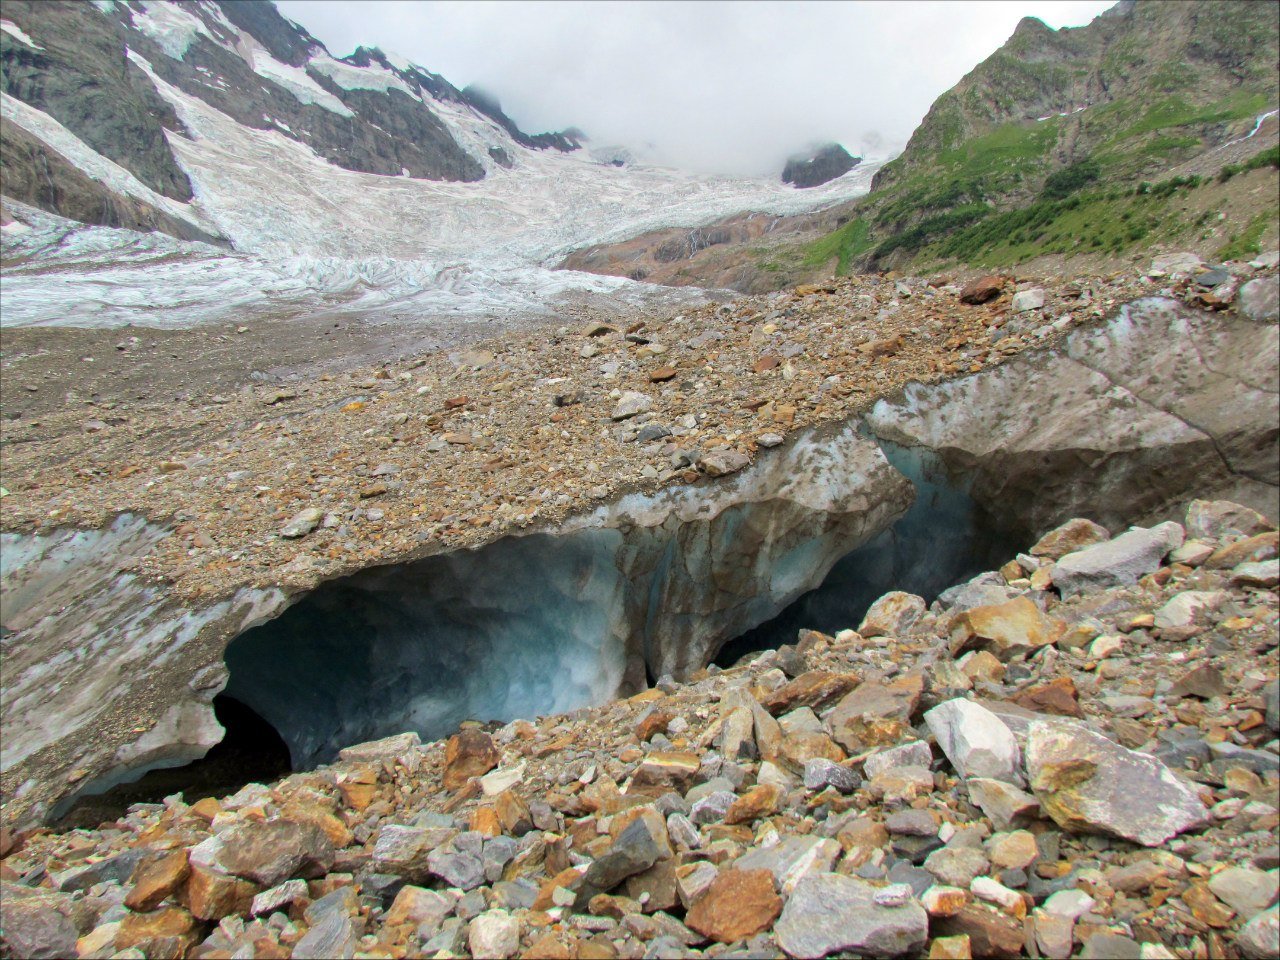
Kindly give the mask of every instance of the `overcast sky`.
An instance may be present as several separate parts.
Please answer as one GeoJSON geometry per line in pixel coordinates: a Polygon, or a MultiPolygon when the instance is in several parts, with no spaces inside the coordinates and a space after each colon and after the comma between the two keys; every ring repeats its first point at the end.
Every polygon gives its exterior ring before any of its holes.
{"type": "Polygon", "coordinates": [[[702,171],[776,176],[786,156],[813,142],[834,140],[868,156],[902,146],[933,100],[1008,39],[1021,16],[1036,16],[1054,28],[1083,25],[1111,5],[1111,0],[877,0],[834,2],[690,2],[534,2],[461,0],[278,0],[277,6],[341,57],[360,44],[395,51],[462,87],[473,82],[497,96],[508,114],[529,133],[578,126],[591,136],[593,145],[626,144],[659,161],[702,171]]]}

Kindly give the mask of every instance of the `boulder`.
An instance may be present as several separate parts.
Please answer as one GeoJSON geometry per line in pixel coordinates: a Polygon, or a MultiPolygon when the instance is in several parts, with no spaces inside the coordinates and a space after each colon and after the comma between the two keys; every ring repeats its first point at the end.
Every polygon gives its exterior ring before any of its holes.
{"type": "Polygon", "coordinates": [[[1242,954],[1250,960],[1271,960],[1280,954],[1280,907],[1274,907],[1254,917],[1243,926],[1236,938],[1235,944],[1242,954]]]}
{"type": "Polygon", "coordinates": [[[926,612],[927,606],[922,597],[899,591],[893,591],[880,597],[871,605],[857,630],[859,634],[866,638],[882,636],[889,637],[897,637],[904,636],[926,612]]]}
{"type": "Polygon", "coordinates": [[[5,947],[6,955],[44,960],[77,956],[76,943],[78,936],[77,928],[72,918],[74,903],[71,895],[43,889],[36,889],[0,880],[0,899],[3,903],[3,923],[0,927],[0,942],[5,947]]]}
{"type": "Polygon", "coordinates": [[[769,928],[782,910],[782,900],[777,894],[773,875],[766,869],[731,869],[720,873],[688,910],[686,926],[720,943],[730,943],[748,938],[769,928]]]}
{"type": "Polygon", "coordinates": [[[838,874],[825,873],[805,878],[797,885],[774,928],[778,943],[789,956],[809,958],[847,951],[870,957],[896,957],[915,954],[924,944],[928,936],[928,914],[913,897],[897,905],[889,906],[876,902],[880,889],[864,881],[838,874]]]}
{"type": "Polygon", "coordinates": [[[1240,504],[1223,500],[1193,500],[1186,509],[1185,524],[1188,537],[1220,541],[1245,538],[1274,529],[1275,525],[1260,513],[1240,504]]]}
{"type": "Polygon", "coordinates": [[[942,750],[960,775],[966,778],[972,776],[1003,781],[1017,785],[1022,783],[1019,748],[1012,732],[994,713],[971,701],[957,698],[942,703],[925,713],[924,718],[942,750]]]}
{"type": "Polygon", "coordinates": [[[469,727],[450,737],[446,744],[443,780],[445,788],[452,791],[460,789],[470,778],[482,776],[499,764],[501,756],[491,737],[482,730],[469,727]]]}
{"type": "Polygon", "coordinates": [[[965,285],[960,292],[960,299],[963,304],[978,305],[986,303],[998,297],[1004,288],[1004,279],[996,275],[984,275],[965,285]]]}
{"type": "Polygon", "coordinates": [[[1004,830],[1018,823],[1033,821],[1040,816],[1040,806],[1035,797],[1005,781],[974,777],[966,781],[971,801],[978,806],[999,830],[1004,830]]]}
{"type": "Polygon", "coordinates": [[[468,944],[472,956],[505,960],[515,955],[520,948],[520,923],[504,910],[489,910],[480,914],[473,919],[468,930],[468,944]]]}
{"type": "Polygon", "coordinates": [[[1078,551],[1110,539],[1111,535],[1106,528],[1087,519],[1075,518],[1048,532],[1030,548],[1029,553],[1035,557],[1045,557],[1053,560],[1057,560],[1069,553],[1078,551]]]}
{"type": "Polygon", "coordinates": [[[1183,543],[1184,535],[1182,526],[1170,520],[1150,528],[1133,528],[1111,540],[1063,556],[1054,567],[1053,581],[1064,598],[1088,591],[1136,583],[1142,577],[1158,569],[1163,558],[1183,543]]]}
{"type": "Polygon", "coordinates": [[[952,623],[950,645],[953,657],[969,649],[988,650],[1001,661],[1008,661],[1054,642],[1060,631],[1060,626],[1046,616],[1029,597],[1021,596],[1000,604],[975,607],[960,613],[952,623]]]}
{"type": "Polygon", "coordinates": [[[320,828],[310,823],[297,823],[286,820],[244,821],[236,823],[192,848],[190,855],[191,866],[252,880],[266,887],[274,886],[284,880],[296,876],[306,879],[324,875],[334,863],[335,853],[332,843],[320,828]]]}
{"type": "Polygon", "coordinates": [[[1045,301],[1045,291],[1039,287],[1016,292],[1011,301],[1011,309],[1015,314],[1043,308],[1045,301]]]}
{"type": "Polygon", "coordinates": [[[1209,815],[1194,788],[1176,777],[1161,761],[1152,756],[1127,749],[1082,726],[1063,722],[1049,723],[1032,722],[1027,733],[1026,766],[1031,788],[1045,812],[1064,828],[1076,832],[1100,833],[1119,837],[1147,846],[1156,846],[1178,834],[1206,823],[1209,815]]]}
{"type": "Polygon", "coordinates": [[[1240,313],[1254,321],[1261,322],[1274,322],[1280,319],[1280,276],[1254,278],[1242,286],[1237,297],[1236,306],[1240,313]]]}

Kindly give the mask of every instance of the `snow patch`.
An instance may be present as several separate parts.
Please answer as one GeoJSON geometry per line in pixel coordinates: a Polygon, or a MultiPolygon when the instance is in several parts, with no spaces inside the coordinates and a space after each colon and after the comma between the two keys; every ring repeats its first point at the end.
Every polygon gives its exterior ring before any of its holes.
{"type": "Polygon", "coordinates": [[[144,11],[138,13],[135,7],[133,25],[157,44],[168,57],[181,61],[198,35],[215,40],[203,21],[176,5],[152,0],[139,0],[144,11]]]}
{"type": "Polygon", "coordinates": [[[44,50],[42,46],[34,42],[31,37],[15,24],[8,20],[0,20],[0,30],[8,34],[27,46],[36,50],[44,50]]]}
{"type": "Polygon", "coordinates": [[[255,43],[250,51],[250,65],[254,72],[284,88],[300,102],[306,104],[314,104],[343,117],[353,117],[354,113],[337,97],[322,87],[303,69],[280,62],[255,43]]]}
{"type": "Polygon", "coordinates": [[[397,75],[379,66],[372,64],[366,67],[359,67],[336,60],[324,53],[312,58],[308,63],[309,67],[326,76],[339,86],[346,90],[362,89],[388,93],[392,90],[398,90],[417,100],[421,100],[417,92],[410,87],[397,75]]]}

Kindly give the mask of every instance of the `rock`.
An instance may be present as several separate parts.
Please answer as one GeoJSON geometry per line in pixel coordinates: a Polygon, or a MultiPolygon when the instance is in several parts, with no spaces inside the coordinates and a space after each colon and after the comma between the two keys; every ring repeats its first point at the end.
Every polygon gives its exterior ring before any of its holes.
{"type": "Polygon", "coordinates": [[[1003,662],[1031,652],[1054,641],[1058,632],[1054,625],[1028,597],[1018,597],[1001,604],[975,607],[959,614],[952,623],[950,644],[953,657],[968,649],[987,650],[1003,662]]]}
{"type": "Polygon", "coordinates": [[[411,882],[422,882],[430,875],[429,857],[432,851],[452,838],[455,831],[449,828],[440,827],[422,828],[391,824],[380,828],[373,851],[372,861],[376,869],[380,872],[402,877],[411,882]]]}
{"type": "Polygon", "coordinates": [[[836,143],[827,143],[810,152],[793,156],[787,160],[782,173],[782,182],[792,184],[801,189],[813,187],[823,184],[842,176],[861,162],[861,158],[850,155],[843,146],[836,143]]]}
{"type": "Polygon", "coordinates": [[[1222,547],[1214,552],[1205,562],[1204,566],[1208,569],[1226,569],[1233,568],[1245,563],[1265,561],[1276,558],[1280,535],[1274,531],[1253,536],[1222,547]]]}
{"type": "Polygon", "coordinates": [[[1081,726],[1032,722],[1027,734],[1026,767],[1032,788],[1042,807],[1060,826],[1073,831],[1101,833],[1121,837],[1146,846],[1156,846],[1178,834],[1207,822],[1208,813],[1195,790],[1179,779],[1157,758],[1127,749],[1081,726]]]}
{"type": "Polygon", "coordinates": [[[183,903],[193,916],[201,920],[219,920],[226,916],[243,914],[249,911],[258,888],[253,882],[194,866],[191,871],[184,890],[183,903]]]}
{"type": "Polygon", "coordinates": [[[627,878],[650,868],[662,857],[670,855],[670,848],[665,835],[665,823],[660,828],[661,818],[637,817],[620,833],[608,852],[591,863],[586,872],[585,879],[587,885],[600,891],[608,892],[627,878]]]}
{"type": "Polygon", "coordinates": [[[703,825],[721,822],[737,799],[735,794],[727,790],[718,790],[697,799],[693,804],[690,817],[693,823],[703,825]]]}
{"type": "Polygon", "coordinates": [[[1076,552],[1111,539],[1111,534],[1107,529],[1087,519],[1075,518],[1045,534],[1028,552],[1033,556],[1057,560],[1069,553],[1076,552]]]}
{"type": "Polygon", "coordinates": [[[144,856],[144,851],[135,849],[126,851],[92,863],[57,873],[53,877],[55,884],[60,891],[71,892],[85,890],[99,883],[115,882],[120,883],[129,879],[144,856]]]}
{"type": "Polygon", "coordinates": [[[1280,561],[1275,559],[1258,562],[1247,562],[1239,564],[1232,570],[1230,582],[1234,585],[1264,588],[1273,587],[1280,583],[1280,561]]]}
{"type": "Polygon", "coordinates": [[[1045,301],[1044,289],[1034,288],[1015,293],[1011,302],[1011,310],[1015,313],[1019,313],[1043,308],[1045,301]]]}
{"type": "Polygon", "coordinates": [[[375,763],[383,761],[393,761],[407,756],[422,744],[418,732],[410,731],[377,740],[353,745],[343,748],[339,752],[339,760],[344,762],[359,763],[375,763]]]}
{"type": "Polygon", "coordinates": [[[1242,916],[1249,919],[1274,904],[1280,896],[1280,879],[1275,872],[1266,872],[1246,867],[1229,867],[1210,878],[1208,885],[1213,894],[1242,916]]]}
{"type": "Polygon", "coordinates": [[[1012,732],[994,713],[975,703],[957,698],[942,703],[925,713],[924,718],[942,750],[959,774],[966,778],[972,776],[1005,781],[1016,785],[1021,783],[1019,748],[1012,732]]]}
{"type": "Polygon", "coordinates": [[[931,928],[931,933],[938,937],[968,936],[973,956],[998,960],[1015,960],[1021,956],[1026,939],[1022,922],[983,904],[971,903],[962,908],[952,916],[938,918],[931,928]]]}
{"type": "Polygon", "coordinates": [[[935,883],[923,892],[920,899],[930,917],[941,917],[952,916],[959,912],[970,900],[968,892],[964,889],[958,887],[935,883]]]}
{"type": "Polygon", "coordinates": [[[689,909],[686,919],[688,927],[720,943],[730,943],[748,938],[770,927],[782,910],[782,899],[776,894],[773,875],[765,869],[732,869],[721,872],[689,909]]]}
{"type": "Polygon", "coordinates": [[[302,880],[289,880],[282,884],[257,894],[252,900],[249,912],[251,916],[257,916],[272,913],[296,901],[308,898],[309,894],[306,882],[302,880]]]}
{"type": "Polygon", "coordinates": [[[751,710],[744,706],[731,709],[722,724],[720,751],[725,758],[732,761],[743,759],[752,759],[757,755],[756,746],[753,738],[754,720],[751,710]]]}
{"type": "Polygon", "coordinates": [[[300,823],[279,819],[270,821],[241,821],[192,848],[190,858],[191,865],[251,880],[268,887],[294,876],[309,878],[321,876],[329,870],[334,861],[334,849],[332,843],[320,828],[311,823],[300,823]]]}
{"type": "Polygon", "coordinates": [[[727,824],[751,823],[779,812],[785,800],[785,790],[775,785],[761,784],[752,788],[733,802],[724,815],[723,821],[727,824]]]}
{"type": "Polygon", "coordinates": [[[43,889],[35,889],[6,881],[0,881],[0,900],[3,904],[3,922],[0,926],[0,939],[9,955],[37,960],[53,960],[76,956],[77,928],[73,919],[73,900],[71,895],[43,889]]]}
{"type": "Polygon", "coordinates": [[[494,770],[480,777],[479,781],[483,795],[487,797],[496,797],[508,790],[523,780],[526,763],[521,762],[515,765],[494,770]]]}
{"type": "Polygon", "coordinates": [[[908,809],[889,814],[885,819],[884,824],[891,835],[901,835],[931,837],[937,836],[939,824],[937,818],[928,810],[908,809]]]}
{"type": "Polygon", "coordinates": [[[973,956],[970,937],[966,935],[956,935],[958,936],[935,937],[931,942],[928,960],[972,960],[973,956]]]}
{"type": "Polygon", "coordinates": [[[1078,692],[1070,676],[1060,676],[1047,683],[1030,687],[1020,692],[1012,698],[1012,702],[1032,712],[1079,718],[1084,717],[1078,702],[1078,692]]]}
{"type": "Polygon", "coordinates": [[[1244,284],[1239,292],[1236,304],[1237,309],[1245,316],[1257,322],[1274,322],[1280,319],[1280,278],[1273,276],[1256,278],[1244,284]]]}
{"type": "Polygon", "coordinates": [[[615,421],[622,421],[649,412],[653,409],[653,400],[645,394],[634,391],[626,391],[621,394],[610,418],[615,421]]]}
{"type": "Polygon", "coordinates": [[[1150,528],[1133,528],[1113,539],[1066,555],[1059,560],[1054,569],[1054,583],[1065,598],[1087,591],[1135,583],[1142,577],[1158,568],[1164,556],[1182,544],[1184,538],[1182,526],[1170,520],[1150,528]]]}
{"type": "Polygon", "coordinates": [[[872,778],[885,771],[898,767],[911,766],[928,768],[934,759],[928,743],[919,740],[913,742],[882,750],[870,756],[864,761],[863,768],[867,777],[872,778]]]}
{"type": "Polygon", "coordinates": [[[1201,620],[1205,614],[1214,610],[1224,602],[1227,597],[1223,591],[1210,591],[1190,590],[1176,594],[1156,611],[1154,617],[1154,626],[1159,630],[1178,629],[1191,627],[1201,620]]]}
{"type": "Polygon", "coordinates": [[[280,530],[280,537],[294,539],[303,537],[315,530],[319,525],[324,515],[324,510],[314,507],[303,509],[293,516],[280,530]]]}
{"type": "Polygon", "coordinates": [[[965,782],[972,802],[979,807],[998,829],[1005,830],[1016,823],[1038,819],[1040,812],[1039,802],[1035,797],[1004,781],[984,778],[972,777],[965,782]]]}
{"type": "Polygon", "coordinates": [[[1025,915],[1025,902],[1020,894],[989,877],[975,877],[970,886],[970,890],[976,898],[996,905],[1002,909],[1005,913],[1020,919],[1025,915]]]}
{"type": "Polygon", "coordinates": [[[1196,254],[1188,252],[1177,252],[1158,256],[1153,260],[1148,270],[1148,275],[1160,277],[1167,276],[1173,277],[1186,276],[1199,271],[1204,266],[1204,262],[1196,254]]]}
{"type": "Polygon", "coordinates": [[[472,890],[484,884],[486,880],[483,860],[479,854],[478,843],[474,852],[457,847],[461,838],[455,838],[453,845],[436,848],[429,853],[427,858],[429,875],[443,879],[447,885],[467,891],[472,890]]]}
{"type": "Polygon", "coordinates": [[[708,476],[713,477],[725,476],[739,471],[750,465],[750,458],[744,454],[731,450],[723,450],[709,453],[701,457],[699,462],[708,476]]]}
{"type": "Polygon", "coordinates": [[[968,847],[945,847],[930,854],[923,864],[924,868],[936,877],[941,883],[967,890],[975,878],[986,873],[990,867],[990,863],[986,855],[981,850],[968,847]]]}
{"type": "Polygon", "coordinates": [[[1280,907],[1274,907],[1250,919],[1241,929],[1237,935],[1235,945],[1243,955],[1251,960],[1270,960],[1280,953],[1280,907]]]}
{"type": "Polygon", "coordinates": [[[766,869],[771,872],[779,888],[785,893],[792,891],[800,880],[807,876],[831,870],[843,851],[840,842],[810,835],[806,836],[789,836],[773,846],[755,849],[736,860],[733,867],[740,870],[766,869]]]}
{"type": "Polygon", "coordinates": [[[865,638],[880,637],[898,637],[906,635],[925,613],[928,607],[922,597],[908,593],[896,591],[883,595],[872,604],[856,631],[865,638]]]}
{"type": "Polygon", "coordinates": [[[501,755],[489,735],[478,729],[469,727],[450,737],[446,744],[443,780],[445,789],[455,791],[464,786],[469,779],[483,775],[497,766],[501,760],[501,755]]]}
{"type": "Polygon", "coordinates": [[[1133,939],[1121,935],[1104,932],[1091,934],[1085,941],[1083,948],[1077,956],[1082,960],[1142,960],[1141,946],[1133,939]]]}
{"type": "Polygon", "coordinates": [[[1170,697],[1194,696],[1206,699],[1224,695],[1229,691],[1219,669],[1211,664],[1206,663],[1192,669],[1177,679],[1166,695],[1170,697]]]}
{"type": "Polygon", "coordinates": [[[913,898],[898,906],[884,906],[876,902],[877,888],[863,881],[838,874],[827,873],[805,878],[795,887],[775,927],[778,944],[792,957],[822,957],[832,953],[848,951],[871,957],[897,957],[911,954],[923,946],[928,936],[929,916],[913,898]]]}
{"type": "Polygon", "coordinates": [[[1187,507],[1185,518],[1187,534],[1191,538],[1221,541],[1232,539],[1242,539],[1272,530],[1275,525],[1259,513],[1249,508],[1231,501],[1219,500],[1215,501],[1193,500],[1187,507]]]}
{"type": "Polygon", "coordinates": [[[960,299],[962,303],[974,305],[983,304],[999,296],[1003,289],[1004,283],[1003,278],[995,275],[985,275],[974,280],[964,286],[960,293],[960,299]]]}
{"type": "Polygon", "coordinates": [[[870,747],[900,742],[917,707],[923,690],[923,677],[918,673],[910,673],[888,683],[876,680],[861,683],[838,703],[825,720],[834,739],[847,751],[859,752],[870,747]]]}
{"type": "Polygon", "coordinates": [[[851,793],[858,787],[859,779],[850,769],[825,758],[815,758],[806,762],[804,768],[804,786],[810,790],[821,790],[829,786],[843,793],[851,793]]]}
{"type": "Polygon", "coordinates": [[[472,956],[505,960],[515,955],[520,946],[520,923],[503,910],[488,910],[478,915],[472,920],[468,930],[468,944],[472,956]]]}
{"type": "Polygon", "coordinates": [[[176,850],[140,864],[133,875],[133,887],[125,898],[124,905],[135,912],[146,912],[156,909],[166,899],[176,894],[182,887],[190,873],[187,850],[176,850]]]}
{"type": "Polygon", "coordinates": [[[803,706],[817,709],[852,690],[858,683],[857,674],[839,674],[822,671],[809,671],[770,693],[762,699],[761,706],[773,716],[784,714],[803,706]]]}
{"type": "Polygon", "coordinates": [[[690,753],[658,751],[650,754],[641,762],[633,775],[632,787],[665,788],[674,788],[683,790],[700,770],[700,758],[695,754],[690,753]]]}
{"type": "Polygon", "coordinates": [[[1000,869],[1027,869],[1038,859],[1039,854],[1034,834],[1024,830],[1018,830],[1013,832],[997,834],[990,839],[988,846],[988,854],[993,865],[1000,869]]]}
{"type": "Polygon", "coordinates": [[[358,939],[350,917],[339,907],[322,912],[316,921],[298,941],[293,950],[293,956],[308,957],[341,958],[348,960],[354,957],[358,939]]]}

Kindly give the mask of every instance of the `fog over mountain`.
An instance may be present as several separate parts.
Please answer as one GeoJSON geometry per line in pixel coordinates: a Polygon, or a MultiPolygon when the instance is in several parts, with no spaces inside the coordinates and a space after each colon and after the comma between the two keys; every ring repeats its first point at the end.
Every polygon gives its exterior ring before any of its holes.
{"type": "Polygon", "coordinates": [[[935,98],[1003,43],[1023,16],[1036,16],[1052,27],[1084,25],[1110,5],[1109,0],[1027,0],[1023,2],[672,2],[596,3],[430,2],[371,0],[356,5],[310,0],[280,0],[278,8],[342,55],[360,44],[391,49],[446,76],[457,85],[476,84],[494,95],[524,129],[549,130],[577,124],[599,145],[623,143],[651,159],[703,172],[776,176],[788,155],[812,142],[834,140],[873,157],[899,150],[935,98]]]}

